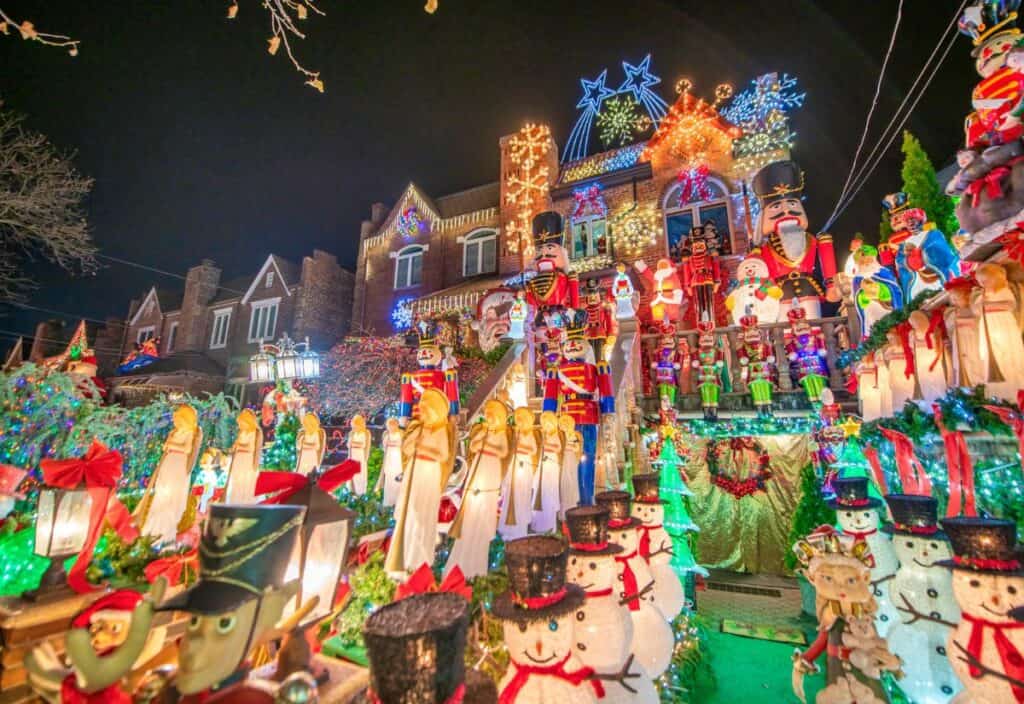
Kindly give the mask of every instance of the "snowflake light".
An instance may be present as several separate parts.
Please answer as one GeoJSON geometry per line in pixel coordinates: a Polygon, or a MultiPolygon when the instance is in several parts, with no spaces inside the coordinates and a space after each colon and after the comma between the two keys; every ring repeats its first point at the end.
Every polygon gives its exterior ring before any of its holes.
{"type": "Polygon", "coordinates": [[[549,169],[544,160],[552,145],[549,126],[528,124],[509,140],[509,159],[518,168],[508,178],[506,186],[506,201],[516,209],[515,216],[508,226],[507,246],[512,253],[522,250],[524,257],[532,256],[532,232],[531,221],[534,214],[542,207],[550,189],[549,169]]]}
{"type": "Polygon", "coordinates": [[[743,176],[750,176],[765,165],[779,159],[787,158],[794,143],[796,134],[790,130],[788,113],[804,104],[806,93],[797,91],[797,79],[787,74],[767,73],[753,80],[750,87],[739,94],[722,112],[722,117],[743,130],[743,135],[733,143],[733,155],[736,159],[734,166],[736,173],[743,176]]]}
{"type": "Polygon", "coordinates": [[[623,146],[633,141],[634,135],[651,125],[650,118],[639,112],[640,104],[630,95],[618,97],[612,98],[606,101],[597,117],[597,124],[600,138],[606,148],[613,146],[623,146]]]}
{"type": "Polygon", "coordinates": [[[412,327],[414,316],[413,309],[414,297],[405,297],[396,301],[391,313],[391,319],[393,327],[396,332],[404,332],[412,327]]]}

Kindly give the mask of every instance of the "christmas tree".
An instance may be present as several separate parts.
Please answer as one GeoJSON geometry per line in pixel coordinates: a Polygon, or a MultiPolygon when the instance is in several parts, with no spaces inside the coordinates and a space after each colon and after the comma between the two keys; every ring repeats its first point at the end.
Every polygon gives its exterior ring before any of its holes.
{"type": "Polygon", "coordinates": [[[688,535],[698,529],[687,512],[686,497],[692,495],[682,478],[682,474],[679,468],[680,458],[676,451],[673,437],[669,434],[664,438],[659,458],[660,470],[659,493],[664,503],[664,527],[672,540],[674,553],[671,564],[681,579],[688,573],[700,569],[691,550],[688,535]]]}
{"type": "Polygon", "coordinates": [[[902,149],[904,160],[901,173],[903,181],[903,191],[907,193],[912,207],[922,208],[931,222],[948,236],[954,234],[960,229],[954,213],[954,204],[937,181],[935,168],[918,139],[908,131],[904,131],[902,149]]]}
{"type": "MultiPolygon", "coordinates": [[[[800,473],[800,498],[794,513],[789,536],[789,542],[791,546],[804,538],[820,525],[833,525],[836,521],[836,514],[834,509],[829,508],[825,501],[822,491],[822,483],[813,464],[808,464],[800,473]]],[[[796,556],[791,550],[786,554],[785,563],[787,569],[794,570],[797,564],[796,556]]]]}
{"type": "Polygon", "coordinates": [[[270,470],[290,471],[295,468],[296,460],[296,438],[301,425],[298,417],[295,413],[289,412],[283,415],[275,427],[273,443],[264,451],[263,468],[270,470]]]}

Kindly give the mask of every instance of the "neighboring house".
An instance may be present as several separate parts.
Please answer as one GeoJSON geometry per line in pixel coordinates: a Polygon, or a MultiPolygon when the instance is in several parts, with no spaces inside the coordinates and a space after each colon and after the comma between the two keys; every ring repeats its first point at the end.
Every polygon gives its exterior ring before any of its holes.
{"type": "Polygon", "coordinates": [[[110,380],[116,398],[127,401],[159,391],[225,391],[244,402],[253,401],[258,390],[248,382],[248,360],[264,342],[275,342],[285,333],[298,342],[308,337],[312,349],[324,351],[348,332],[353,290],[353,272],[340,267],[335,256],[316,249],[298,265],[272,253],[255,274],[222,281],[220,269],[209,259],[188,270],[183,291],[172,291],[153,287],[131,304],[121,350],[124,357],[146,339],[159,337],[161,360],[110,380]]]}

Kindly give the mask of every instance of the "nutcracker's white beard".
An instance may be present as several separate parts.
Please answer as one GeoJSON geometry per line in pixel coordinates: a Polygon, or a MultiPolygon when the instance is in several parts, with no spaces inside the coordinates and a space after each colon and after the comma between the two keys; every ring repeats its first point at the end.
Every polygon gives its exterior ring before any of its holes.
{"type": "Polygon", "coordinates": [[[786,257],[791,260],[798,260],[803,257],[806,250],[806,233],[798,218],[784,218],[776,223],[775,228],[777,232],[786,257]]]}

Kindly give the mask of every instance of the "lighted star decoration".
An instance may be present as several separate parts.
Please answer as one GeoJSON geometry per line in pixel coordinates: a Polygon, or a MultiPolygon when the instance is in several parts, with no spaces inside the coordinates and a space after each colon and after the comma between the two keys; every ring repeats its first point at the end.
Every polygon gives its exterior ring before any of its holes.
{"type": "Polygon", "coordinates": [[[509,159],[518,168],[508,178],[506,185],[506,202],[516,210],[515,216],[508,226],[506,241],[509,250],[514,253],[522,250],[524,257],[532,257],[532,217],[544,204],[550,189],[550,173],[545,158],[552,146],[549,126],[528,124],[509,140],[509,159]]]}
{"type": "Polygon", "coordinates": [[[651,245],[655,244],[662,231],[661,226],[661,220],[655,207],[649,204],[634,203],[615,214],[611,219],[611,233],[614,241],[616,252],[626,255],[632,255],[639,254],[651,245]]]}
{"type": "Polygon", "coordinates": [[[652,56],[648,54],[639,64],[635,66],[625,61],[621,62],[627,79],[618,87],[618,93],[632,92],[634,100],[640,103],[645,97],[649,88],[660,83],[661,79],[648,71],[652,56]]]}
{"type": "Polygon", "coordinates": [[[607,73],[607,68],[599,74],[595,80],[589,81],[582,77],[580,81],[584,94],[580,101],[575,107],[597,111],[600,109],[601,104],[605,99],[615,95],[616,92],[606,87],[607,73]]]}
{"type": "Polygon", "coordinates": [[[649,127],[651,123],[649,118],[639,112],[639,103],[631,96],[627,95],[609,99],[597,117],[597,124],[600,138],[606,148],[613,146],[625,146],[634,140],[636,134],[649,127]]]}
{"type": "Polygon", "coordinates": [[[857,419],[851,416],[847,416],[839,426],[843,431],[846,438],[859,436],[862,423],[857,419]]]}
{"type": "Polygon", "coordinates": [[[722,117],[743,130],[743,135],[734,144],[734,173],[744,178],[750,177],[768,163],[788,158],[796,136],[789,126],[789,113],[803,105],[807,93],[797,90],[797,79],[787,74],[767,73],[753,80],[750,87],[738,94],[722,111],[722,117]]]}

